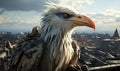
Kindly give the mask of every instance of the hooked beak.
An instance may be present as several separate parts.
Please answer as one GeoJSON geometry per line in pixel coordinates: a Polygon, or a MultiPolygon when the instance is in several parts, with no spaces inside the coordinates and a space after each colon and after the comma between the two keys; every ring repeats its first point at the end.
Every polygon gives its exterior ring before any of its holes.
{"type": "Polygon", "coordinates": [[[96,29],[95,22],[94,24],[93,20],[86,16],[82,15],[77,15],[67,20],[68,22],[72,22],[77,25],[80,26],[87,26],[93,28],[95,30],[96,29]]]}

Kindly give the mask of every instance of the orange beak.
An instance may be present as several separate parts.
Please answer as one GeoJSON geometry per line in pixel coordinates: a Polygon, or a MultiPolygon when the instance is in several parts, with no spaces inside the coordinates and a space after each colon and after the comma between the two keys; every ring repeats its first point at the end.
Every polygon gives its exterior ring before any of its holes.
{"type": "Polygon", "coordinates": [[[77,25],[80,26],[87,26],[93,28],[95,30],[96,29],[95,22],[94,24],[93,20],[86,16],[82,15],[76,15],[76,16],[69,19],[68,18],[68,22],[72,22],[77,25]]]}

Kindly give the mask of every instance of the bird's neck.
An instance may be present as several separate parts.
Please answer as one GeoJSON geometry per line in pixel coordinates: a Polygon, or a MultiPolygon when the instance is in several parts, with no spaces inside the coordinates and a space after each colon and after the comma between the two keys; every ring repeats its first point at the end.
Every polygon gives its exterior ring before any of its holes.
{"type": "Polygon", "coordinates": [[[56,28],[55,26],[51,25],[43,25],[40,32],[41,34],[41,38],[44,38],[43,40],[45,41],[43,42],[49,41],[53,41],[55,39],[61,40],[64,39],[71,39],[71,37],[72,31],[67,29],[68,28],[56,28]]]}
{"type": "MultiPolygon", "coordinates": [[[[50,66],[53,66],[54,69],[52,71],[56,70],[58,71],[58,69],[65,68],[67,64],[68,66],[69,62],[71,59],[74,52],[73,48],[72,47],[71,31],[69,31],[69,32],[64,29],[57,28],[54,26],[42,26],[40,34],[41,34],[41,38],[43,39],[46,44],[46,48],[45,50],[47,57],[45,57],[46,60],[46,58],[50,60],[52,65],[50,66]]],[[[47,61],[48,60],[44,61],[47,62],[47,61]]],[[[48,62],[49,64],[49,61],[48,62]]]]}

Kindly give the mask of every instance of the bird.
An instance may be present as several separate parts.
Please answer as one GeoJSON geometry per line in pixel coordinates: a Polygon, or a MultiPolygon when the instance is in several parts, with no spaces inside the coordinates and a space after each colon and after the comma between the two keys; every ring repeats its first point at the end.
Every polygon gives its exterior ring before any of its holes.
{"type": "MultiPolygon", "coordinates": [[[[60,5],[54,4],[49,4],[47,10],[45,10],[43,16],[41,20],[41,24],[39,30],[38,30],[36,26],[37,31],[34,32],[37,32],[33,34],[36,34],[31,36],[30,35],[25,38],[28,38],[20,42],[19,43],[16,48],[16,50],[11,57],[10,68],[9,66],[9,71],[67,71],[67,68],[76,66],[77,65],[77,61],[79,57],[79,53],[80,49],[76,41],[73,40],[71,36],[74,29],[79,26],[86,26],[94,29],[95,31],[96,27],[94,21],[89,17],[85,15],[80,14],[72,9],[71,8],[60,5]]],[[[34,29],[35,31],[35,28],[34,29]]]]}

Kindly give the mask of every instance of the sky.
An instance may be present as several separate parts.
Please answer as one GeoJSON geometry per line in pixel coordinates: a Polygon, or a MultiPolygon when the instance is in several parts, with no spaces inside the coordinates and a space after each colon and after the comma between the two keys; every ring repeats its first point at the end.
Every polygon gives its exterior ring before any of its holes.
{"type": "Polygon", "coordinates": [[[46,8],[46,2],[53,2],[57,4],[62,4],[67,5],[76,9],[79,13],[87,15],[90,17],[95,21],[96,25],[96,31],[93,30],[89,28],[85,27],[79,27],[75,30],[82,32],[88,32],[95,33],[93,32],[106,33],[113,33],[115,30],[117,28],[120,34],[120,31],[120,0],[0,0],[0,31],[4,30],[12,32],[17,31],[30,31],[34,26],[39,25],[40,25],[40,21],[41,15],[46,8]]]}

